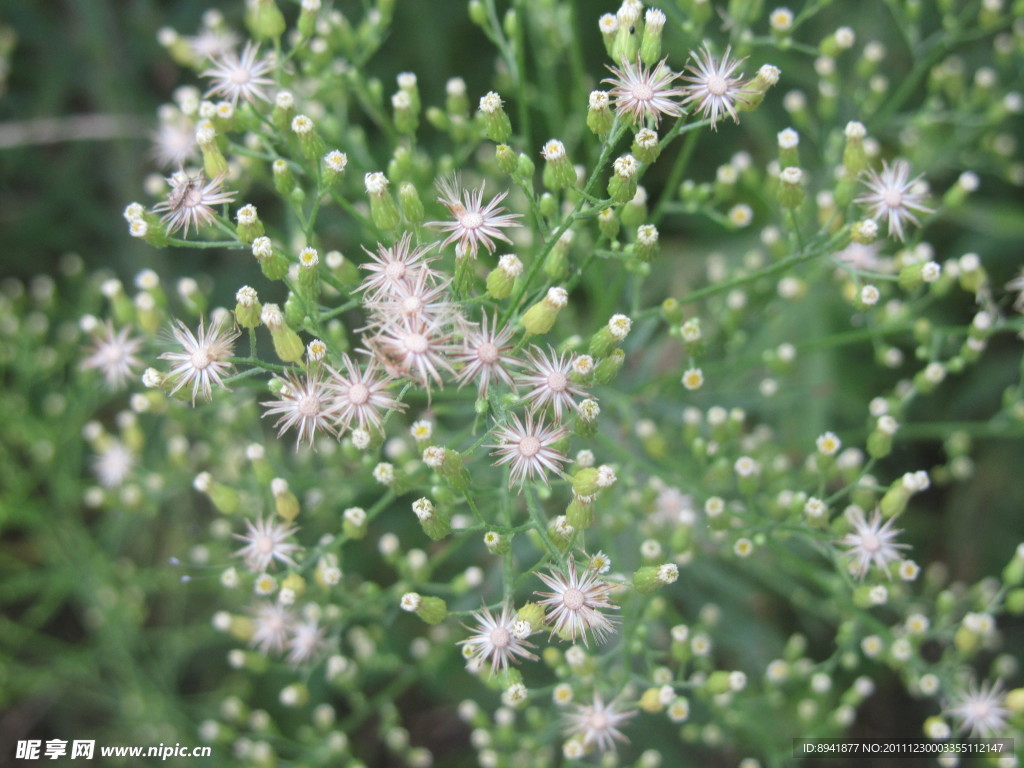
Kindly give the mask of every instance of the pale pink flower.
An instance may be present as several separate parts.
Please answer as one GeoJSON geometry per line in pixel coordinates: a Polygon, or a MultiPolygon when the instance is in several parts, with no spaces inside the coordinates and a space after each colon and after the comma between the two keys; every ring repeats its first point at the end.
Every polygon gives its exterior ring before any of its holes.
{"type": "Polygon", "coordinates": [[[613,85],[609,95],[614,101],[617,114],[637,124],[649,119],[657,126],[662,115],[677,117],[683,113],[683,108],[675,99],[684,95],[684,89],[672,85],[679,75],[666,66],[666,58],[652,68],[645,68],[640,60],[634,64],[627,62],[621,68],[607,67],[616,76],[602,81],[613,85]]]}
{"type": "Polygon", "coordinates": [[[871,170],[865,172],[864,183],[871,191],[855,199],[855,202],[866,205],[870,215],[874,220],[887,219],[888,234],[902,241],[904,237],[903,223],[907,221],[920,226],[920,222],[913,212],[930,213],[934,211],[923,204],[926,196],[924,192],[914,191],[914,187],[923,176],[920,175],[910,180],[910,165],[906,160],[898,159],[890,166],[884,159],[881,173],[871,170]]]}
{"type": "Polygon", "coordinates": [[[884,571],[888,577],[888,565],[901,557],[899,550],[908,548],[909,545],[895,543],[894,539],[901,531],[893,528],[894,518],[883,521],[880,511],[875,510],[869,522],[865,519],[863,513],[858,510],[850,516],[855,531],[847,534],[840,543],[850,548],[846,553],[853,564],[852,571],[861,578],[865,576],[872,564],[884,571]]]}
{"type": "Polygon", "coordinates": [[[594,745],[602,752],[615,749],[615,741],[628,742],[627,738],[618,729],[620,725],[635,715],[636,711],[621,711],[614,702],[605,705],[600,694],[595,692],[591,705],[575,705],[576,712],[565,714],[564,718],[567,723],[566,735],[580,738],[584,748],[594,745]]]}
{"type": "Polygon", "coordinates": [[[561,421],[564,410],[576,409],[577,404],[574,398],[586,396],[586,392],[572,381],[573,361],[571,354],[558,355],[550,346],[547,356],[535,345],[527,356],[532,369],[531,373],[520,377],[519,383],[531,388],[524,397],[533,412],[538,412],[549,406],[553,409],[555,421],[561,421]]]}
{"type": "Polygon", "coordinates": [[[515,383],[507,368],[522,365],[521,361],[511,356],[513,329],[509,324],[497,331],[497,318],[489,319],[485,313],[479,327],[464,330],[462,345],[451,356],[452,362],[461,362],[465,364],[456,377],[459,387],[476,378],[479,397],[486,396],[492,378],[499,379],[511,388],[515,390],[515,383]]]}
{"type": "Polygon", "coordinates": [[[549,427],[539,420],[535,422],[533,414],[527,413],[525,425],[514,412],[510,417],[510,422],[497,428],[494,434],[500,443],[486,447],[497,449],[490,454],[499,458],[495,465],[511,464],[510,485],[522,485],[528,479],[532,481],[537,474],[547,486],[545,471],[560,474],[567,457],[561,452],[551,446],[568,436],[569,430],[560,426],[549,427]]]}
{"type": "Polygon", "coordinates": [[[537,647],[524,639],[529,633],[529,623],[517,621],[510,605],[504,604],[500,616],[494,616],[486,606],[481,611],[472,613],[478,624],[475,633],[457,644],[466,646],[472,651],[472,658],[482,662],[489,658],[491,662],[491,669],[494,673],[500,665],[503,671],[508,669],[509,661],[516,662],[516,656],[536,661],[536,656],[526,649],[537,647]]]}
{"type": "Polygon", "coordinates": [[[222,190],[224,177],[223,173],[207,183],[203,173],[188,173],[181,171],[175,173],[167,180],[171,187],[167,200],[157,204],[153,209],[156,213],[165,212],[161,219],[166,225],[168,234],[172,234],[184,227],[184,237],[188,236],[190,228],[194,227],[196,231],[212,222],[215,216],[213,206],[229,203],[235,200],[235,192],[222,190]]]}
{"type": "Polygon", "coordinates": [[[690,52],[697,62],[689,65],[683,78],[690,84],[683,88],[686,95],[684,104],[694,102],[705,119],[710,119],[712,129],[717,130],[717,121],[727,114],[736,122],[739,120],[735,103],[744,101],[754,93],[741,77],[734,76],[735,69],[746,59],[730,60],[731,47],[727,49],[721,60],[716,60],[706,45],[700,53],[690,52]]]}
{"type": "Polygon", "coordinates": [[[537,604],[547,607],[546,621],[552,626],[551,635],[558,634],[573,642],[580,638],[587,645],[587,631],[591,629],[599,643],[614,631],[614,622],[600,610],[615,610],[619,607],[611,603],[609,597],[614,585],[603,580],[598,573],[589,569],[579,574],[574,559],[570,557],[567,563],[567,573],[536,574],[553,592],[536,592],[543,599],[537,604]]]}
{"type": "Polygon", "coordinates": [[[438,324],[417,320],[403,319],[399,322],[389,323],[383,326],[378,334],[367,342],[373,353],[382,359],[388,372],[413,379],[429,391],[432,384],[443,386],[442,371],[450,373],[454,372],[445,356],[450,349],[448,342],[453,338],[438,324]]]}
{"type": "Polygon", "coordinates": [[[367,301],[375,301],[394,292],[401,286],[406,285],[424,270],[428,270],[427,274],[433,279],[437,279],[437,273],[428,269],[428,263],[436,259],[437,255],[426,257],[434,245],[412,248],[411,234],[407,233],[393,246],[387,247],[378,242],[376,254],[363,248],[372,261],[358,265],[369,273],[363,280],[359,289],[364,292],[367,301]]]}
{"type": "Polygon", "coordinates": [[[233,356],[233,342],[239,335],[237,331],[225,329],[220,317],[207,328],[201,318],[197,337],[178,319],[172,331],[175,338],[183,348],[183,352],[169,352],[161,354],[160,358],[175,363],[168,375],[169,379],[175,382],[171,391],[172,395],[186,385],[192,383],[192,404],[201,392],[207,401],[212,400],[212,384],[225,387],[223,377],[234,367],[228,360],[233,356]]]}
{"type": "Polygon", "coordinates": [[[494,237],[511,244],[511,241],[501,230],[505,228],[522,226],[516,219],[521,218],[521,214],[502,213],[507,209],[498,205],[506,197],[507,192],[499,193],[484,207],[482,200],[484,185],[475,190],[462,190],[456,177],[449,177],[438,181],[439,201],[447,207],[455,221],[446,222],[429,222],[428,225],[450,233],[441,244],[442,249],[452,243],[456,243],[456,253],[475,257],[481,244],[492,254],[495,249],[494,237]]]}
{"type": "Polygon", "coordinates": [[[999,733],[1007,728],[1007,720],[1011,711],[1005,706],[1006,700],[1001,683],[986,682],[979,687],[976,681],[972,681],[968,687],[957,692],[947,711],[960,722],[960,729],[973,737],[988,738],[1003,735],[999,733]]]}
{"type": "Polygon", "coordinates": [[[265,655],[271,652],[278,652],[283,651],[295,621],[295,617],[291,610],[284,606],[274,602],[263,602],[257,607],[253,621],[253,633],[249,643],[265,655]]]}
{"type": "Polygon", "coordinates": [[[267,102],[271,101],[263,87],[275,85],[273,80],[263,76],[274,69],[274,62],[268,57],[257,59],[259,48],[251,42],[247,42],[240,57],[232,51],[216,57],[211,57],[211,62],[214,66],[202,72],[200,76],[212,78],[212,86],[205,95],[209,96],[218,95],[235,104],[241,99],[253,104],[257,99],[267,102]]]}
{"type": "Polygon", "coordinates": [[[278,378],[281,387],[278,399],[260,403],[267,409],[263,416],[280,415],[274,426],[279,430],[279,436],[284,434],[287,430],[297,426],[296,447],[305,440],[311,446],[317,432],[322,431],[337,437],[337,432],[333,424],[336,416],[337,400],[332,388],[321,377],[319,373],[308,371],[303,379],[290,372],[282,378],[278,378]]]}
{"type": "Polygon", "coordinates": [[[128,378],[135,375],[134,367],[141,365],[141,361],[135,356],[142,346],[142,339],[130,335],[131,328],[125,327],[115,333],[113,325],[108,319],[101,328],[97,328],[93,337],[94,344],[91,350],[91,354],[81,362],[82,369],[99,369],[110,389],[119,389],[125,386],[128,378]]]}
{"type": "Polygon", "coordinates": [[[298,567],[291,555],[303,548],[286,540],[297,531],[297,527],[275,523],[271,517],[265,520],[258,520],[254,523],[246,519],[247,534],[234,534],[234,537],[246,542],[245,546],[236,551],[236,555],[244,558],[247,566],[251,571],[258,573],[264,572],[275,560],[293,567],[298,567]]]}
{"type": "Polygon", "coordinates": [[[331,410],[335,417],[339,434],[345,432],[354,420],[360,429],[366,429],[370,424],[378,431],[382,431],[382,415],[389,411],[403,411],[406,406],[395,398],[387,391],[393,379],[379,370],[379,363],[372,357],[364,370],[347,355],[342,355],[343,373],[327,366],[331,376],[326,385],[334,397],[331,410]]]}

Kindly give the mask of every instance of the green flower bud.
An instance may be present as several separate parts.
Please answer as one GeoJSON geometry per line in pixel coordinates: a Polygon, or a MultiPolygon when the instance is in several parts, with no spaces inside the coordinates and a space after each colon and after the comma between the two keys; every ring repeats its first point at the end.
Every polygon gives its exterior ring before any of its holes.
{"type": "Polygon", "coordinates": [[[316,28],[316,23],[319,10],[319,3],[308,5],[304,2],[301,6],[300,14],[296,25],[299,32],[303,38],[309,38],[314,35],[316,28]]]}
{"type": "Polygon", "coordinates": [[[633,573],[633,583],[638,592],[645,594],[651,594],[662,586],[670,584],[676,581],[678,577],[678,567],[672,562],[656,566],[644,566],[633,573]]]}
{"type": "Polygon", "coordinates": [[[419,606],[414,612],[425,622],[432,625],[440,624],[447,616],[447,606],[444,600],[438,597],[422,597],[419,606]]]}
{"type": "Polygon", "coordinates": [[[234,314],[239,327],[250,329],[257,327],[261,321],[260,317],[262,309],[256,290],[248,286],[243,286],[236,294],[236,306],[234,314]]]}
{"type": "Polygon", "coordinates": [[[662,33],[666,19],[665,14],[658,9],[650,8],[645,12],[644,28],[640,46],[640,59],[648,66],[653,66],[658,60],[661,55],[661,43],[662,33]]]}
{"type": "Polygon", "coordinates": [[[289,196],[296,186],[296,182],[291,169],[286,161],[279,158],[273,162],[272,167],[274,186],[278,193],[284,196],[289,196]]]}
{"type": "Polygon", "coordinates": [[[723,670],[715,670],[708,676],[705,687],[707,691],[713,695],[719,695],[732,691],[730,680],[730,672],[723,670]]]}
{"type": "Polygon", "coordinates": [[[400,90],[391,96],[391,100],[395,127],[400,134],[413,135],[419,127],[419,117],[411,96],[406,91],[400,90]]]}
{"type": "Polygon", "coordinates": [[[270,330],[276,354],[283,361],[287,363],[298,362],[303,356],[305,348],[298,334],[285,323],[284,315],[276,304],[268,304],[263,307],[261,318],[264,324],[270,330]]]}
{"type": "Polygon", "coordinates": [[[470,0],[468,8],[469,19],[475,24],[486,29],[488,24],[488,17],[486,8],[481,0],[470,0]]]}
{"type": "Polygon", "coordinates": [[[360,508],[348,508],[343,514],[343,525],[342,529],[345,536],[352,539],[360,539],[364,537],[367,531],[367,525],[366,512],[360,508]]]}
{"type": "Polygon", "coordinates": [[[620,349],[615,349],[608,357],[604,358],[597,364],[594,374],[594,378],[597,383],[604,384],[610,383],[616,376],[624,363],[625,353],[620,349]]]}
{"type": "Polygon", "coordinates": [[[227,173],[228,165],[217,140],[217,133],[211,122],[207,120],[200,123],[196,130],[196,141],[200,148],[203,159],[205,175],[209,178],[214,179],[227,173]]]}
{"type": "Polygon", "coordinates": [[[517,620],[527,622],[535,633],[546,627],[544,609],[536,603],[528,602],[523,605],[517,612],[517,620]]]}
{"type": "Polygon", "coordinates": [[[502,144],[508,141],[512,133],[511,122],[503,107],[503,102],[499,94],[491,90],[480,99],[478,113],[478,118],[485,136],[492,141],[502,144]]]}
{"type": "Polygon", "coordinates": [[[493,299],[502,300],[511,295],[516,278],[523,272],[523,264],[517,257],[511,254],[506,254],[499,258],[498,266],[487,275],[486,285],[488,293],[493,299]]]}
{"type": "Polygon", "coordinates": [[[247,4],[247,10],[245,20],[246,24],[255,39],[260,40],[279,38],[284,32],[286,28],[285,18],[273,0],[253,0],[247,4]]]}
{"type": "Polygon", "coordinates": [[[241,509],[240,498],[236,490],[212,479],[208,472],[203,472],[195,478],[194,487],[209,498],[217,510],[226,515],[234,515],[241,509]]]}
{"type": "Polygon", "coordinates": [[[637,190],[637,179],[639,168],[639,164],[634,156],[627,154],[616,159],[613,164],[613,173],[608,182],[608,194],[615,202],[626,203],[633,199],[637,190]]]}
{"type": "Polygon", "coordinates": [[[564,288],[557,287],[551,287],[543,300],[530,307],[524,314],[522,318],[522,323],[527,332],[532,335],[542,335],[551,330],[560,311],[567,303],[568,295],[564,288]]]}
{"type": "Polygon", "coordinates": [[[291,524],[298,516],[300,512],[300,507],[299,502],[294,493],[290,491],[288,484],[283,478],[275,478],[271,483],[271,488],[275,501],[275,509],[277,513],[286,523],[291,524]]]}
{"type": "Polygon", "coordinates": [[[801,169],[793,166],[784,168],[781,172],[779,178],[778,201],[784,208],[796,208],[804,199],[803,178],[803,173],[801,169]]]}
{"type": "Polygon", "coordinates": [[[338,150],[332,150],[323,156],[321,166],[324,183],[329,187],[336,187],[340,184],[348,162],[347,154],[338,150]]]}
{"type": "Polygon", "coordinates": [[[779,153],[779,168],[800,167],[799,154],[799,133],[790,127],[778,133],[777,138],[779,153]]]}
{"type": "Polygon", "coordinates": [[[467,97],[466,84],[462,78],[452,78],[446,82],[446,98],[445,109],[451,115],[468,116],[469,112],[469,102],[467,97]]]}
{"type": "Polygon", "coordinates": [[[532,159],[523,153],[520,153],[517,162],[517,167],[514,176],[521,182],[528,182],[532,179],[535,172],[535,165],[532,159]]]}
{"type": "Polygon", "coordinates": [[[638,8],[630,5],[623,4],[616,15],[617,21],[617,27],[612,48],[612,58],[618,62],[633,62],[638,58],[640,38],[638,31],[640,21],[638,8]]]}
{"type": "Polygon", "coordinates": [[[498,168],[504,173],[511,174],[515,172],[517,165],[517,159],[515,153],[507,144],[497,144],[495,152],[495,157],[498,168]]]}
{"type": "Polygon", "coordinates": [[[637,229],[637,237],[634,247],[634,254],[641,262],[650,262],[658,255],[659,249],[658,241],[659,235],[657,228],[653,225],[643,225],[637,229]]]}
{"type": "Polygon", "coordinates": [[[866,133],[866,127],[861,122],[851,121],[846,126],[844,131],[845,141],[843,156],[843,165],[850,177],[855,178],[868,168],[868,160],[863,143],[866,133]]]}
{"type": "Polygon", "coordinates": [[[637,161],[648,165],[656,161],[662,152],[656,131],[646,128],[642,128],[635,134],[633,143],[630,151],[637,161]]]}
{"type": "Polygon", "coordinates": [[[569,524],[577,530],[585,530],[593,524],[595,516],[592,499],[575,496],[566,509],[566,517],[569,524]]]}
{"type": "Polygon", "coordinates": [[[371,217],[375,225],[382,230],[394,230],[399,226],[400,216],[396,205],[388,190],[389,181],[383,173],[379,172],[365,174],[364,180],[366,191],[370,198],[371,217]]]}
{"type": "Polygon", "coordinates": [[[542,176],[543,184],[549,189],[555,191],[575,186],[577,179],[576,172],[568,157],[563,143],[556,139],[551,139],[544,146],[541,153],[545,160],[545,164],[542,176]]]}
{"type": "Polygon", "coordinates": [[[444,506],[435,506],[428,498],[421,498],[413,503],[412,509],[425,533],[433,540],[437,541],[448,535],[451,531],[450,516],[444,506]]]}
{"type": "Polygon", "coordinates": [[[752,111],[760,105],[767,90],[777,83],[780,75],[779,69],[771,64],[765,64],[760,69],[755,77],[748,85],[749,94],[746,99],[739,100],[736,104],[737,111],[752,111]]]}
{"type": "Polygon", "coordinates": [[[619,230],[619,221],[615,209],[611,208],[606,208],[601,211],[598,216],[598,225],[600,233],[612,241],[616,240],[619,230]]]}
{"type": "Polygon", "coordinates": [[[425,218],[425,210],[415,185],[407,181],[399,184],[399,200],[404,218],[409,224],[417,225],[423,222],[425,218]]]}
{"type": "Polygon", "coordinates": [[[609,134],[614,121],[614,114],[610,107],[609,94],[605,91],[596,90],[590,94],[588,111],[586,121],[587,126],[594,134],[603,139],[609,134]]]}
{"type": "Polygon", "coordinates": [[[542,216],[548,219],[553,219],[557,216],[558,210],[558,198],[550,192],[544,192],[541,196],[538,202],[538,207],[542,216]]]}
{"type": "Polygon", "coordinates": [[[295,116],[290,123],[291,132],[297,137],[300,149],[304,157],[311,162],[318,162],[323,156],[326,149],[324,142],[316,130],[314,123],[308,116],[300,114],[295,116]]]}
{"type": "Polygon", "coordinates": [[[485,546],[492,555],[501,555],[510,551],[511,547],[511,537],[503,535],[494,531],[489,531],[484,535],[483,539],[485,546]]]}

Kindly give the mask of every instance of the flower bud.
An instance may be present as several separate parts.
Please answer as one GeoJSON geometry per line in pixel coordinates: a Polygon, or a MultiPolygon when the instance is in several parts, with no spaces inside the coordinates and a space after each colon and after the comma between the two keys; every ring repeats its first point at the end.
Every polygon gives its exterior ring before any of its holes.
{"type": "Polygon", "coordinates": [[[287,25],[284,17],[273,0],[251,0],[247,5],[245,20],[246,24],[255,39],[260,40],[279,38],[285,31],[287,25]]]}
{"type": "Polygon", "coordinates": [[[659,239],[659,232],[655,226],[649,224],[638,227],[637,232],[637,237],[634,247],[634,255],[642,262],[650,262],[658,255],[659,251],[658,241],[659,239]]]}
{"type": "Polygon", "coordinates": [[[507,298],[512,292],[516,278],[520,275],[523,269],[522,262],[515,256],[507,253],[499,258],[498,266],[487,275],[486,284],[488,294],[493,298],[499,300],[507,298]]]}
{"type": "Polygon", "coordinates": [[[780,73],[778,68],[770,64],[765,64],[759,70],[754,79],[750,81],[748,88],[751,92],[746,99],[739,100],[736,105],[737,111],[753,111],[760,105],[767,91],[779,81],[780,73]]]}
{"type": "Polygon", "coordinates": [[[610,107],[609,93],[598,90],[590,93],[588,111],[586,121],[588,128],[596,135],[602,139],[608,135],[614,121],[614,115],[610,107]]]}
{"type": "Polygon", "coordinates": [[[804,199],[803,178],[803,173],[800,168],[791,166],[784,169],[780,174],[778,196],[779,203],[785,208],[796,208],[804,199]]]}
{"type": "Polygon", "coordinates": [[[498,93],[491,91],[481,98],[477,114],[485,136],[492,141],[502,144],[508,141],[512,133],[511,122],[503,107],[503,101],[498,93]]]}
{"type": "Polygon", "coordinates": [[[644,566],[633,573],[633,584],[641,594],[651,594],[662,586],[670,584],[676,581],[678,577],[678,567],[671,562],[656,566],[644,566]]]}
{"type": "Polygon", "coordinates": [[[575,186],[577,179],[576,172],[567,155],[564,144],[556,139],[551,139],[542,147],[541,155],[546,160],[542,175],[544,186],[551,190],[555,191],[575,186]]]}
{"type": "Polygon", "coordinates": [[[633,155],[627,154],[616,159],[613,164],[613,173],[608,182],[608,194],[615,202],[626,203],[633,199],[637,190],[637,179],[639,168],[639,164],[633,155]]]}
{"type": "Polygon", "coordinates": [[[447,616],[447,606],[444,600],[438,597],[421,597],[415,612],[424,622],[433,625],[440,624],[447,616]]]}
{"type": "Polygon", "coordinates": [[[271,488],[275,501],[275,508],[277,513],[285,522],[290,524],[296,519],[300,512],[300,507],[299,502],[294,493],[290,490],[286,481],[281,478],[275,478],[271,483],[271,488]]]}
{"type": "Polygon", "coordinates": [[[522,318],[522,323],[527,332],[532,335],[542,335],[551,330],[560,311],[567,303],[568,295],[564,288],[557,287],[551,287],[543,300],[530,307],[524,314],[522,318]]]}
{"type": "MultiPolygon", "coordinates": [[[[594,513],[592,495],[584,496],[574,495],[573,499],[568,506],[566,512],[566,518],[569,524],[576,530],[584,530],[588,528],[593,524],[595,516],[594,513]]],[[[574,494],[576,484],[574,479],[574,494]]],[[[596,491],[596,477],[594,485],[596,491]]]]}
{"type": "Polygon", "coordinates": [[[280,309],[276,304],[268,304],[263,307],[261,318],[264,324],[270,330],[276,354],[283,361],[287,363],[298,362],[302,358],[305,348],[298,334],[287,325],[280,309]]]}
{"type": "Polygon", "coordinates": [[[389,180],[382,172],[366,173],[364,178],[365,188],[370,200],[371,217],[375,226],[383,230],[392,230],[398,228],[400,221],[400,216],[396,205],[388,190],[389,180]]]}
{"type": "Polygon", "coordinates": [[[648,66],[653,66],[661,56],[661,38],[666,19],[664,12],[655,8],[648,8],[645,14],[644,27],[640,45],[640,59],[648,66]]]}
{"type": "Polygon", "coordinates": [[[624,363],[625,353],[620,349],[616,349],[607,357],[602,359],[597,365],[594,372],[594,379],[597,383],[604,384],[608,384],[613,380],[624,363]]]}
{"type": "Polygon", "coordinates": [[[340,184],[348,162],[347,154],[336,149],[324,154],[322,161],[322,177],[326,186],[331,187],[335,187],[340,184]]]}
{"type": "Polygon", "coordinates": [[[250,329],[257,327],[261,321],[260,317],[262,309],[256,290],[248,286],[243,286],[236,294],[236,307],[234,313],[236,321],[240,327],[250,329]]]}

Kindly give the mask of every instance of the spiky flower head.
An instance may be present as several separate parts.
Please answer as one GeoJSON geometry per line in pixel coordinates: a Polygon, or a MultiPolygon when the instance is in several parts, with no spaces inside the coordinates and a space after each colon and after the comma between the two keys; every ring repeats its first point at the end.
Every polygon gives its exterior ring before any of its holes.
{"type": "Polygon", "coordinates": [[[273,518],[254,521],[246,520],[247,532],[244,534],[234,534],[235,537],[247,543],[234,554],[244,558],[248,568],[255,573],[263,573],[275,560],[293,567],[298,567],[291,555],[303,548],[286,540],[298,530],[296,527],[274,522],[273,518]]]}
{"type": "Polygon", "coordinates": [[[96,369],[101,372],[108,386],[112,389],[119,389],[124,387],[129,377],[135,377],[135,367],[141,365],[141,361],[135,356],[141,349],[142,339],[130,335],[131,329],[127,326],[116,332],[113,325],[109,320],[94,331],[92,353],[82,361],[81,366],[85,370],[96,369]]]}
{"type": "Polygon", "coordinates": [[[174,365],[167,377],[174,382],[171,394],[192,383],[192,401],[194,405],[197,396],[201,393],[206,400],[212,400],[212,385],[226,387],[222,378],[234,367],[228,360],[233,356],[233,342],[239,335],[237,331],[223,327],[223,314],[206,327],[202,318],[196,335],[179,319],[171,331],[184,351],[163,353],[159,358],[172,361],[174,365]]]}
{"type": "Polygon", "coordinates": [[[636,712],[621,710],[615,702],[605,704],[600,694],[596,692],[590,705],[574,705],[576,710],[563,716],[567,724],[566,735],[579,740],[584,750],[593,744],[601,753],[615,749],[614,741],[629,742],[619,729],[624,722],[635,716],[636,712]]]}
{"type": "Polygon", "coordinates": [[[230,101],[234,106],[240,99],[254,104],[257,99],[267,102],[271,101],[264,90],[264,86],[274,86],[274,80],[263,76],[274,69],[274,62],[268,57],[258,59],[259,47],[248,41],[240,56],[233,52],[227,52],[220,56],[211,58],[214,66],[201,73],[201,77],[209,77],[212,81],[212,87],[207,91],[206,96],[219,95],[230,101]]]}
{"type": "Polygon", "coordinates": [[[742,78],[735,76],[735,70],[745,59],[730,60],[731,46],[719,61],[712,54],[706,44],[700,52],[690,52],[695,62],[688,66],[683,79],[691,84],[683,88],[685,95],[684,104],[694,103],[705,119],[710,119],[712,129],[717,131],[717,121],[728,114],[736,123],[739,119],[736,108],[737,103],[744,101],[754,93],[742,78]]]}
{"type": "Polygon", "coordinates": [[[899,550],[908,548],[907,544],[898,544],[893,541],[901,531],[893,528],[894,519],[889,519],[884,522],[880,511],[876,510],[872,515],[870,521],[866,520],[862,511],[856,509],[848,516],[854,528],[853,532],[847,534],[841,543],[849,548],[847,555],[850,559],[852,572],[860,578],[865,576],[872,564],[889,575],[888,565],[901,558],[899,550]]]}
{"type": "Polygon", "coordinates": [[[567,460],[566,456],[552,445],[569,435],[568,429],[558,426],[548,426],[539,420],[535,422],[533,414],[527,413],[525,425],[516,414],[511,414],[509,422],[495,430],[495,437],[499,440],[498,444],[487,446],[495,449],[491,455],[498,457],[496,465],[511,464],[510,485],[522,485],[527,479],[532,480],[537,476],[547,485],[545,471],[560,473],[563,465],[567,460]]]}
{"type": "Polygon", "coordinates": [[[165,213],[160,220],[166,225],[168,234],[172,234],[184,227],[184,237],[188,236],[190,228],[194,227],[197,231],[203,226],[210,224],[214,218],[213,206],[229,203],[235,201],[235,192],[222,190],[225,177],[222,173],[208,183],[203,172],[192,172],[178,171],[166,180],[171,188],[166,199],[153,207],[154,212],[165,213]]]}
{"type": "Polygon", "coordinates": [[[891,166],[883,159],[883,168],[880,173],[873,170],[866,171],[863,181],[870,191],[854,200],[855,202],[866,205],[870,216],[876,221],[884,218],[887,222],[889,235],[902,241],[904,237],[904,223],[909,222],[920,226],[920,221],[913,213],[930,213],[934,211],[924,205],[926,194],[922,191],[915,190],[922,176],[910,179],[910,165],[906,160],[898,159],[891,166]]]}
{"type": "Polygon", "coordinates": [[[504,604],[499,616],[494,616],[486,606],[480,611],[472,614],[478,625],[475,630],[466,627],[475,633],[457,644],[466,646],[472,658],[482,663],[490,658],[492,674],[500,666],[503,671],[508,669],[509,661],[516,662],[516,657],[534,660],[538,658],[527,649],[537,647],[526,640],[530,633],[530,625],[526,622],[518,620],[509,604],[504,604]]]}
{"type": "Polygon", "coordinates": [[[507,196],[507,192],[503,192],[494,197],[487,205],[483,204],[484,184],[475,190],[463,190],[456,177],[445,177],[438,182],[439,201],[447,207],[455,221],[429,221],[427,225],[450,233],[441,244],[442,249],[452,243],[456,243],[457,252],[475,257],[481,245],[493,254],[495,247],[494,238],[499,239],[511,244],[511,240],[503,233],[502,229],[521,226],[517,219],[521,218],[521,214],[502,213],[507,209],[498,204],[507,196]]]}
{"type": "Polygon", "coordinates": [[[675,99],[685,95],[685,89],[672,85],[679,75],[666,65],[667,58],[648,69],[639,59],[635,63],[625,62],[621,68],[608,66],[614,77],[601,80],[613,85],[609,93],[614,102],[617,114],[636,124],[650,120],[657,126],[662,115],[677,117],[683,114],[683,107],[675,99]]]}
{"type": "Polygon", "coordinates": [[[560,635],[574,642],[579,638],[588,645],[587,630],[592,631],[599,642],[607,638],[614,630],[614,621],[600,611],[618,609],[608,598],[614,586],[603,580],[597,572],[588,568],[580,575],[574,560],[570,556],[565,573],[553,572],[549,574],[536,574],[552,591],[535,593],[544,599],[537,604],[549,607],[545,620],[552,626],[551,633],[560,635]]]}

